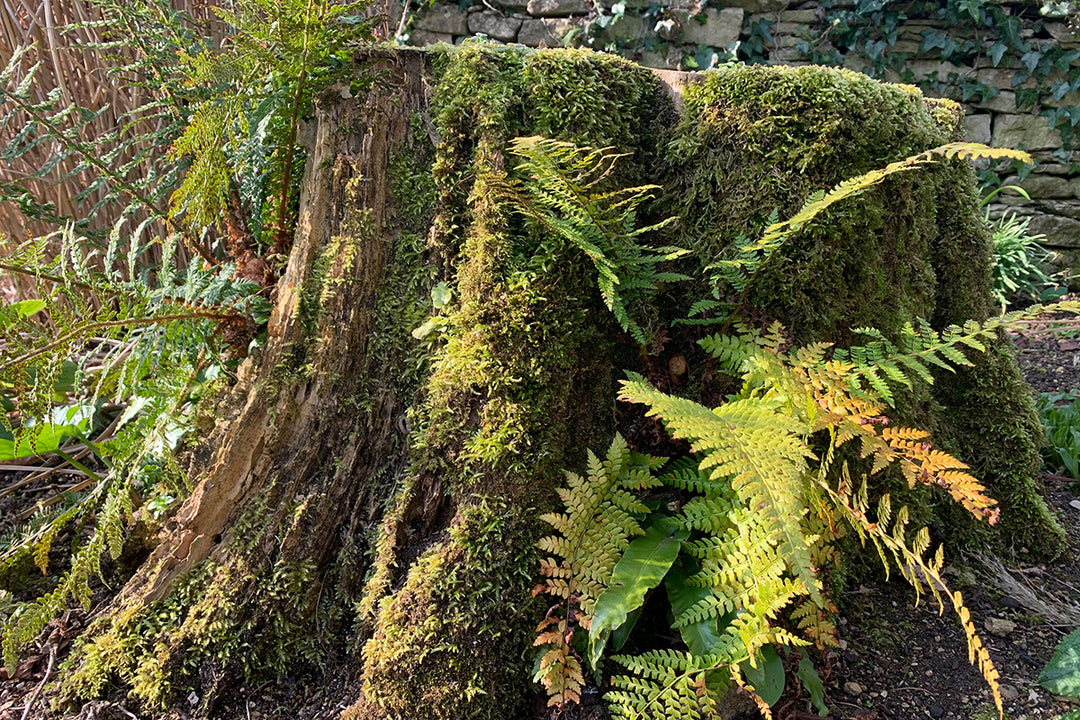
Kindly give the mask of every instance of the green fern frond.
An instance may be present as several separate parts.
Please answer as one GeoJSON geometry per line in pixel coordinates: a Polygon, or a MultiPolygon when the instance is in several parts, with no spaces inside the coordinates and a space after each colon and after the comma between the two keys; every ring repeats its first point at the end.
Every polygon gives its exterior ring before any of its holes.
{"type": "Polygon", "coordinates": [[[636,374],[628,374],[629,379],[622,384],[620,398],[649,406],[648,414],[662,419],[674,437],[689,441],[694,452],[701,454],[701,470],[708,470],[712,479],[730,478],[731,485],[745,506],[758,509],[778,532],[778,546],[790,561],[793,571],[815,598],[820,597],[820,585],[815,575],[810,558],[809,544],[800,527],[800,520],[806,512],[801,493],[808,469],[807,459],[813,456],[806,444],[808,429],[804,424],[766,404],[749,400],[734,400],[711,411],[692,401],[667,395],[657,391],[636,374]]]}
{"type": "Polygon", "coordinates": [[[625,720],[654,720],[660,718],[676,720],[710,720],[714,717],[719,697],[706,680],[709,673],[730,665],[732,661],[721,656],[698,658],[690,654],[672,651],[656,650],[637,656],[617,656],[613,659],[625,668],[629,674],[613,676],[612,685],[615,689],[604,695],[613,717],[625,720]]]}
{"type": "MultiPolygon", "coordinates": [[[[779,222],[775,210],[760,238],[749,243],[744,236],[736,239],[732,255],[707,268],[713,272],[714,284],[724,282],[745,299],[747,292],[761,272],[797,232],[815,220],[830,207],[846,199],[859,195],[894,174],[916,170],[940,159],[1009,159],[1031,164],[1032,158],[1022,151],[992,148],[976,143],[956,142],[937,147],[841,182],[827,192],[818,191],[810,195],[801,209],[788,219],[779,222]]],[[[718,286],[713,293],[719,300],[720,292],[718,286]]]]}
{"type": "Polygon", "coordinates": [[[651,197],[657,186],[649,185],[611,191],[604,189],[618,161],[625,156],[609,148],[595,149],[538,137],[522,137],[511,142],[511,151],[521,159],[519,170],[528,180],[512,180],[501,186],[501,192],[513,201],[516,208],[585,253],[595,265],[602,298],[622,328],[642,345],[647,341],[644,329],[634,315],[645,300],[655,293],[661,284],[687,280],[687,275],[659,270],[660,264],[686,255],[689,251],[672,247],[649,247],[638,240],[645,234],[660,230],[675,221],[670,219],[648,227],[636,228],[638,208],[651,197]]]}

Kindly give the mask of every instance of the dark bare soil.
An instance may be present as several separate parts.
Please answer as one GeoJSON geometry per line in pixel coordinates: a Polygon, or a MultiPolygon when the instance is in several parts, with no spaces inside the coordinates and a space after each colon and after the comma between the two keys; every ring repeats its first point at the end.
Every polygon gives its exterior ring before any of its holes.
{"type": "MultiPolygon", "coordinates": [[[[913,590],[901,582],[858,587],[842,598],[841,636],[846,647],[835,655],[826,701],[834,718],[846,720],[905,720],[924,717],[936,720],[990,720],[997,717],[988,688],[978,671],[968,663],[965,639],[950,606],[941,615],[932,599],[924,597],[917,608],[913,590]]],[[[1006,566],[989,559],[968,556],[945,571],[954,590],[960,590],[1001,677],[1001,692],[1009,720],[1055,719],[1074,708],[1043,690],[1035,680],[1059,641],[1080,624],[1080,509],[1077,505],[1080,483],[1055,475],[1045,476],[1047,499],[1059,515],[1070,537],[1070,549],[1052,565],[1013,563],[1006,566]]],[[[1014,337],[1019,365],[1036,392],[1067,393],[1080,388],[1080,340],[1034,330],[1014,337]]],[[[805,703],[795,702],[792,710],[809,711],[805,703]]]]}
{"type": "MultiPolygon", "coordinates": [[[[865,583],[839,597],[842,648],[818,663],[826,679],[826,701],[832,720],[991,720],[997,717],[986,682],[968,660],[965,640],[951,607],[940,613],[932,598],[924,596],[917,606],[913,590],[896,578],[891,582],[865,583]]],[[[1001,691],[1008,720],[1052,720],[1077,707],[1044,691],[1035,680],[1059,641],[1080,623],[1080,483],[1053,474],[1045,478],[1048,500],[1057,511],[1070,536],[1070,551],[1052,565],[1012,563],[1006,566],[990,558],[958,557],[945,571],[952,587],[961,591],[1000,674],[1001,691]]],[[[318,685],[291,677],[257,687],[236,687],[227,692],[213,716],[230,720],[329,720],[336,717],[359,693],[355,667],[339,667],[318,685]]],[[[49,683],[87,619],[87,613],[72,611],[52,623],[32,650],[24,654],[12,678],[0,669],[0,720],[26,720],[46,717],[49,683]]],[[[1043,334],[1037,329],[1014,338],[1018,362],[1036,391],[1062,393],[1080,389],[1080,340],[1043,334]]],[[[89,704],[67,718],[83,720],[120,720],[146,717],[134,703],[101,701],[89,704]]],[[[806,720],[817,717],[807,697],[789,675],[789,690],[773,710],[776,720],[806,720]]],[[[537,715],[566,720],[600,720],[608,716],[593,688],[582,705],[561,713],[546,713],[539,697],[537,715]]],[[[0,497],[0,528],[7,528],[49,488],[0,497]]],[[[195,697],[169,714],[176,720],[187,720],[200,702],[195,697]]],[[[0,490],[10,487],[29,473],[0,473],[0,490]]],[[[95,608],[107,601],[109,590],[102,585],[95,594],[95,608]]],[[[0,615],[6,611],[8,600],[0,596],[0,615]]],[[[751,720],[755,710],[730,720],[751,720]]]]}

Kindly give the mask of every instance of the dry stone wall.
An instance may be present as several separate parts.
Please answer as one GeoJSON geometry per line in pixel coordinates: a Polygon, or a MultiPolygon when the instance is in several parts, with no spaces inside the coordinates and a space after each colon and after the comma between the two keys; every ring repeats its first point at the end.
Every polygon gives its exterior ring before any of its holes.
{"type": "Polygon", "coordinates": [[[407,27],[409,44],[458,43],[475,36],[534,47],[581,45],[617,52],[649,67],[682,70],[703,68],[730,59],[789,65],[831,62],[890,81],[918,84],[930,95],[946,95],[965,104],[967,139],[998,146],[1025,148],[1039,161],[1033,169],[997,168],[1000,182],[1021,185],[1032,199],[1001,192],[989,208],[993,217],[1009,211],[1030,218],[1030,231],[1046,235],[1045,245],[1058,252],[1064,263],[1080,272],[1080,154],[1070,152],[1080,134],[1080,40],[1074,7],[1057,17],[1040,17],[1037,3],[992,1],[995,18],[1018,19],[1007,47],[990,30],[983,11],[981,25],[968,16],[952,18],[904,16],[904,9],[887,17],[888,0],[867,6],[867,0],[725,0],[705,6],[681,0],[494,0],[479,1],[471,6],[438,2],[424,8],[407,27]],[[858,52],[836,44],[843,8],[854,9],[857,1],[859,13],[868,7],[867,22],[878,24],[879,40],[871,33],[856,36],[858,52]],[[1056,112],[1058,126],[1066,128],[1066,136],[1047,119],[1056,112]],[[1053,63],[1053,68],[1035,69],[1040,61],[1053,63]]]}

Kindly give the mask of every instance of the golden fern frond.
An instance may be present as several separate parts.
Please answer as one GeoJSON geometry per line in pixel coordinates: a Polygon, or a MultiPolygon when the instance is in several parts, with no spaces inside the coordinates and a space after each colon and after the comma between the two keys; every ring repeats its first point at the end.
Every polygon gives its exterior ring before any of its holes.
{"type": "Polygon", "coordinates": [[[534,646],[547,647],[546,652],[542,656],[534,680],[544,686],[549,696],[548,706],[563,706],[567,704],[580,702],[580,694],[585,682],[581,663],[574,654],[567,639],[567,634],[570,630],[568,618],[555,619],[549,616],[537,628],[538,635],[534,642],[534,646]],[[554,623],[555,629],[549,629],[554,623]]]}
{"type": "Polygon", "coordinates": [[[567,486],[558,490],[566,512],[545,514],[541,517],[558,533],[541,539],[537,547],[551,555],[541,561],[539,570],[544,581],[534,589],[534,594],[544,593],[561,599],[537,629],[539,635],[534,644],[544,648],[535,680],[543,684],[549,695],[549,704],[561,706],[580,700],[580,692],[584,682],[581,661],[571,643],[576,627],[589,628],[591,614],[600,595],[606,590],[616,566],[633,537],[645,533],[639,521],[650,511],[637,497],[635,492],[659,484],[652,472],[661,468],[665,460],[630,451],[622,435],[616,435],[603,460],[589,450],[587,477],[566,471],[567,486]]]}
{"type": "Polygon", "coordinates": [[[915,541],[908,544],[905,531],[907,520],[906,506],[900,509],[890,531],[884,523],[871,522],[863,510],[851,502],[852,498],[825,486],[824,488],[833,498],[837,507],[842,510],[860,537],[870,537],[881,553],[887,551],[892,554],[905,577],[919,594],[924,582],[943,609],[942,592],[948,597],[956,612],[968,642],[969,662],[976,664],[991,690],[997,709],[1002,713],[1002,702],[998,680],[999,674],[976,631],[960,593],[952,593],[939,573],[943,563],[943,554],[941,548],[929,562],[923,558],[928,540],[928,533],[917,533],[915,541]]]}
{"type": "Polygon", "coordinates": [[[806,442],[808,430],[804,424],[765,403],[751,399],[730,401],[712,411],[692,401],[667,395],[652,388],[639,376],[630,372],[620,391],[620,398],[648,406],[648,415],[662,418],[673,437],[688,440],[693,451],[702,455],[700,467],[714,479],[730,478],[731,486],[745,506],[756,509],[778,533],[778,550],[790,561],[792,570],[815,598],[820,598],[820,586],[812,567],[808,541],[801,529],[800,521],[806,511],[802,496],[802,489],[808,469],[807,459],[812,456],[806,442]]]}

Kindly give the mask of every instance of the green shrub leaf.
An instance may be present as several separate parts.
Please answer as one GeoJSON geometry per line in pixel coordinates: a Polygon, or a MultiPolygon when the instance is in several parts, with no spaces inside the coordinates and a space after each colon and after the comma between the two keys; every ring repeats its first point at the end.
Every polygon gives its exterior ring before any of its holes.
{"type": "Polygon", "coordinates": [[[1055,694],[1067,697],[1075,697],[1080,698],[1080,628],[1067,636],[1056,649],[1051,659],[1041,672],[1038,681],[1040,685],[1055,694]]]}
{"type": "Polygon", "coordinates": [[[740,664],[742,672],[746,679],[753,687],[756,694],[770,706],[776,703],[782,695],[785,683],[785,676],[783,663],[776,651],[771,645],[766,645],[759,650],[755,661],[757,667],[752,666],[749,659],[740,664]]]}
{"type": "Polygon", "coordinates": [[[594,610],[589,633],[589,662],[594,669],[613,630],[623,625],[630,613],[643,604],[645,595],[662,581],[677,557],[683,542],[689,535],[688,530],[679,527],[667,516],[656,516],[646,529],[645,535],[631,542],[624,555],[615,567],[610,586],[599,596],[594,610]]]}

